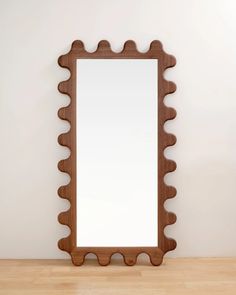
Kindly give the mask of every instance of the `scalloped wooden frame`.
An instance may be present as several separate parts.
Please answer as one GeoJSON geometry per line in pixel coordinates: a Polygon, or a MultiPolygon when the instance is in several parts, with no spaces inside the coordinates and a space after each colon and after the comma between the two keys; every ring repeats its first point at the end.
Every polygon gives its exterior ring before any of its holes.
{"type": "Polygon", "coordinates": [[[134,265],[137,260],[137,256],[142,253],[148,254],[153,265],[160,265],[166,252],[176,249],[176,241],[165,236],[164,232],[164,228],[168,225],[175,223],[176,219],[176,215],[171,212],[167,212],[164,207],[164,203],[167,199],[172,198],[176,195],[176,189],[165,184],[164,179],[165,174],[173,171],[177,168],[175,162],[164,157],[164,149],[175,144],[176,138],[173,134],[169,134],[164,131],[164,123],[175,118],[176,114],[175,109],[165,106],[164,101],[165,95],[175,92],[176,87],[173,82],[165,80],[163,74],[166,69],[174,66],[177,63],[174,57],[164,52],[161,42],[156,40],[151,42],[149,50],[144,53],[139,52],[134,41],[130,40],[126,41],[122,51],[117,53],[112,51],[109,42],[105,40],[100,41],[96,51],[92,52],[87,52],[82,41],[77,40],[72,43],[71,50],[66,54],[59,57],[58,62],[60,66],[69,70],[71,74],[68,80],[60,82],[57,89],[62,93],[66,94],[70,97],[71,101],[69,105],[58,110],[58,116],[62,119],[70,122],[71,127],[68,133],[61,134],[58,138],[59,144],[68,147],[71,152],[69,158],[62,160],[58,163],[59,170],[69,174],[71,178],[69,185],[62,186],[57,190],[60,197],[69,200],[71,205],[69,210],[65,212],[61,212],[58,217],[60,223],[69,227],[72,233],[58,241],[58,245],[60,249],[69,253],[75,265],[83,265],[87,253],[94,253],[97,257],[100,265],[109,265],[112,254],[119,253],[123,256],[126,265],[134,265]],[[77,247],[76,244],[76,59],[100,59],[106,59],[137,59],[158,59],[158,162],[158,247],[77,247]]]}

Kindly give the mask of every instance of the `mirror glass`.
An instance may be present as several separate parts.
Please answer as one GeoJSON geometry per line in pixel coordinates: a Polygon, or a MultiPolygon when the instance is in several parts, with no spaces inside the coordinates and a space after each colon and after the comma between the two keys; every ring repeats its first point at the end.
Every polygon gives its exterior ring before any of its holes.
{"type": "Polygon", "coordinates": [[[76,147],[77,156],[76,163],[77,168],[76,201],[77,211],[76,215],[77,247],[123,247],[158,246],[158,205],[157,201],[158,173],[157,165],[158,153],[157,117],[158,65],[157,59],[78,59],[76,66],[77,79],[76,84],[76,147]]]}

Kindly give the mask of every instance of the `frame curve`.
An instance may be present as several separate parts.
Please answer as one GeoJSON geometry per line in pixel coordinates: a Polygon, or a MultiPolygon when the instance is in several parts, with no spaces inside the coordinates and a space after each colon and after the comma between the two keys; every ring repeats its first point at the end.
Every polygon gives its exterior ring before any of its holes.
{"type": "Polygon", "coordinates": [[[177,244],[175,240],[166,236],[164,232],[165,227],[175,223],[177,218],[175,214],[166,210],[164,206],[165,201],[175,197],[176,193],[175,187],[167,185],[164,181],[164,178],[167,173],[172,172],[176,169],[176,164],[173,160],[167,159],[164,155],[164,151],[167,147],[172,146],[176,143],[176,139],[175,135],[165,132],[164,127],[165,121],[172,120],[176,117],[176,112],[174,108],[166,106],[164,103],[165,96],[176,91],[176,87],[175,83],[164,78],[164,71],[169,68],[174,67],[176,63],[175,57],[166,53],[163,49],[162,43],[157,40],[151,42],[148,50],[144,53],[137,50],[136,44],[133,40],[129,40],[124,43],[123,48],[120,52],[113,52],[110,43],[106,40],[100,40],[94,53],[86,51],[84,44],[81,40],[75,40],[72,44],[70,51],[66,54],[62,55],[58,58],[58,64],[63,68],[69,70],[70,76],[67,80],[61,81],[58,85],[58,91],[69,96],[70,100],[69,105],[61,107],[58,111],[58,118],[70,122],[70,131],[58,135],[58,143],[69,148],[71,153],[69,157],[58,162],[58,169],[62,172],[67,173],[71,177],[69,184],[58,187],[58,195],[62,198],[67,199],[70,203],[70,207],[67,211],[59,213],[58,218],[59,223],[68,226],[70,230],[70,234],[58,241],[58,247],[62,250],[70,254],[72,261],[75,265],[82,265],[87,254],[92,253],[96,255],[99,264],[103,266],[110,264],[112,255],[118,253],[122,255],[126,265],[130,266],[136,264],[138,255],[144,253],[149,256],[151,264],[156,266],[162,263],[164,254],[175,249],[177,244]],[[158,247],[76,247],[76,241],[75,225],[76,215],[76,148],[75,144],[76,126],[76,116],[75,112],[76,100],[75,84],[76,74],[75,60],[79,58],[108,58],[106,59],[115,58],[149,58],[158,59],[158,136],[160,140],[158,142],[158,241],[158,247]]]}

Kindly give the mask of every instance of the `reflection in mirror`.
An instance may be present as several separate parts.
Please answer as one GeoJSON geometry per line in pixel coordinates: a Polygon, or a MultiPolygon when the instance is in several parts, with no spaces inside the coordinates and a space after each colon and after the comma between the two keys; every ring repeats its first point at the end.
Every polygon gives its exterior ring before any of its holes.
{"type": "Polygon", "coordinates": [[[157,142],[158,138],[157,129],[157,91],[158,59],[78,59],[76,66],[76,133],[77,157],[76,161],[77,171],[77,197],[76,201],[77,211],[76,215],[77,247],[121,247],[158,246],[158,217],[157,190],[158,182],[157,163],[158,155],[157,142]]]}

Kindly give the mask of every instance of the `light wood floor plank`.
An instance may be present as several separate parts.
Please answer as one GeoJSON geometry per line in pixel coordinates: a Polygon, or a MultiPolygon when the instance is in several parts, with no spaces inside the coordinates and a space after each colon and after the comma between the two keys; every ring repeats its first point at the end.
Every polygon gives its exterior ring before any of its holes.
{"type": "Polygon", "coordinates": [[[119,262],[113,262],[110,266],[104,267],[98,266],[96,262],[92,261],[87,263],[81,267],[74,267],[69,260],[0,260],[0,295],[50,295],[73,295],[77,294],[82,295],[149,295],[223,295],[236,295],[236,258],[186,258],[184,259],[165,259],[163,265],[159,267],[150,266],[144,259],[140,260],[140,264],[132,267],[128,267],[119,262]]]}

